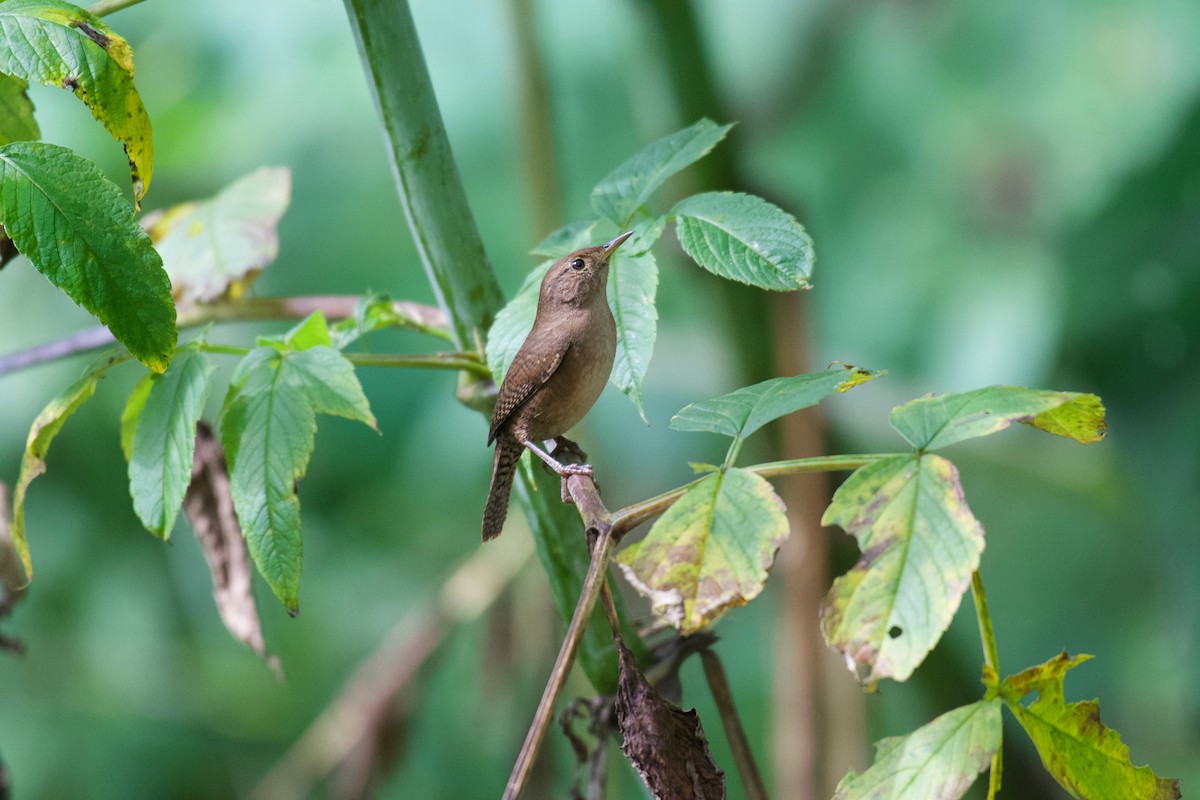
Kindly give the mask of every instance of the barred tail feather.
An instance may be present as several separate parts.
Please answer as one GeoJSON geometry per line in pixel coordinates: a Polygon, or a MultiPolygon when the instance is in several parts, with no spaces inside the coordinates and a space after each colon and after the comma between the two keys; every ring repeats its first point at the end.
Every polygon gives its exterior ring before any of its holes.
{"type": "Polygon", "coordinates": [[[485,509],[482,526],[482,539],[487,541],[496,537],[501,533],[508,511],[509,499],[517,465],[524,447],[510,436],[500,436],[496,442],[492,480],[485,509]]]}

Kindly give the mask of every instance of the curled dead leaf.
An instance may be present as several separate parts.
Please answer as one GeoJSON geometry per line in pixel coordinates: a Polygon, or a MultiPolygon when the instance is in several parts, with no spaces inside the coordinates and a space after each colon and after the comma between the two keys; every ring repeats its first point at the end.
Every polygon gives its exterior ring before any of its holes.
{"type": "Polygon", "coordinates": [[[247,645],[281,676],[278,658],[267,653],[260,620],[251,589],[252,566],[234,509],[225,457],[219,440],[208,423],[200,422],[197,426],[197,435],[191,483],[185,496],[184,509],[203,550],[213,578],[213,594],[221,618],[231,636],[247,645]]]}

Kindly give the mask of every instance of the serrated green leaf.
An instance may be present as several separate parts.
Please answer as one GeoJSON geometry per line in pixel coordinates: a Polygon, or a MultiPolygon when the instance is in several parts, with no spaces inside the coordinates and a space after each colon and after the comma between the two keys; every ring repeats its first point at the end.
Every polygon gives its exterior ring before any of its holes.
{"type": "Polygon", "coordinates": [[[133,81],[134,70],[131,47],[99,18],[85,10],[59,0],[6,0],[0,7],[0,72],[28,80],[69,89],[88,106],[94,116],[124,147],[130,166],[136,200],[140,200],[150,184],[153,166],[153,144],[149,119],[133,81]]]}
{"type": "Polygon", "coordinates": [[[745,438],[775,419],[816,404],[829,395],[876,378],[882,373],[852,367],[772,379],[708,400],[690,404],[682,409],[671,419],[670,428],[682,431],[714,432],[735,438],[745,438]]]}
{"type": "Polygon", "coordinates": [[[760,594],[778,549],[789,533],[783,504],[767,481],[751,472],[735,468],[709,475],[696,483],[657,521],[645,539],[623,549],[616,558],[630,583],[651,601],[654,611],[664,616],[684,635],[692,634],[732,608],[744,605],[760,594]]]}
{"type": "Polygon", "coordinates": [[[642,399],[642,382],[652,355],[657,332],[657,314],[655,299],[658,281],[658,270],[655,258],[648,252],[632,256],[617,252],[610,260],[607,294],[616,327],[616,352],[610,382],[633,401],[644,421],[648,424],[642,399]]]}
{"type": "Polygon", "coordinates": [[[339,352],[324,346],[316,346],[302,351],[288,354],[285,359],[287,380],[302,391],[314,411],[362,422],[377,430],[376,420],[369,408],[369,404],[355,373],[353,365],[339,352]]]}
{"type": "Polygon", "coordinates": [[[177,300],[185,305],[242,295],[262,270],[274,261],[278,253],[278,223],[290,203],[291,175],[289,168],[264,167],[240,178],[206,200],[181,204],[147,216],[143,221],[162,258],[177,300]]]}
{"type": "Polygon", "coordinates": [[[1087,443],[1099,441],[1106,436],[1105,409],[1096,395],[1005,386],[992,386],[970,392],[920,398],[893,409],[890,416],[891,426],[918,450],[938,449],[966,439],[985,436],[1007,428],[1014,422],[1022,422],[1056,435],[1087,443]]]}
{"type": "Polygon", "coordinates": [[[313,449],[316,412],[333,414],[375,425],[351,364],[339,353],[321,345],[302,351],[281,351],[268,345],[253,350],[235,370],[220,421],[221,436],[228,460],[234,506],[254,562],[274,592],[293,614],[298,611],[302,548],[300,533],[300,508],[295,486],[305,473],[313,449]]]}
{"type": "Polygon", "coordinates": [[[19,142],[0,147],[0,220],[19,251],[28,257],[35,267],[79,305],[97,316],[135,357],[157,372],[165,370],[176,344],[175,307],[171,297],[169,280],[156,251],[117,189],[95,165],[60,146],[37,142],[19,142]]]}
{"type": "Polygon", "coordinates": [[[1136,767],[1131,763],[1128,747],[1122,742],[1119,734],[1101,723],[1097,700],[1066,703],[1063,692],[1064,673],[1092,657],[1087,655],[1072,657],[1064,652],[1049,661],[1007,678],[1000,685],[1001,696],[1034,743],[1047,770],[1056,781],[1074,797],[1084,800],[1178,800],[1181,796],[1179,781],[1157,777],[1149,767],[1136,767]],[[1019,701],[1030,692],[1038,692],[1038,698],[1026,707],[1019,701]]]}
{"type": "Polygon", "coordinates": [[[488,333],[487,350],[487,361],[497,386],[501,383],[513,359],[531,330],[536,313],[541,281],[554,261],[546,261],[529,273],[517,293],[496,316],[495,320],[488,333]]]}
{"type": "Polygon", "coordinates": [[[592,192],[592,205],[594,210],[620,227],[626,226],[636,212],[667,179],[701,158],[725,137],[732,125],[719,125],[707,119],[701,119],[693,125],[654,142],[629,159],[600,181],[592,192]]]}
{"type": "Polygon", "coordinates": [[[168,538],[181,507],[192,473],[196,428],[209,392],[212,366],[198,347],[188,346],[178,353],[165,373],[150,378],[148,392],[143,392],[141,383],[135,388],[122,419],[124,440],[126,420],[140,401],[142,408],[128,424],[132,429],[132,440],[128,457],[128,473],[135,512],[148,530],[163,539],[168,538]]]}
{"type": "Polygon", "coordinates": [[[319,346],[332,347],[333,343],[329,328],[322,310],[317,310],[291,329],[282,340],[284,344],[292,349],[300,351],[319,346]]]}
{"type": "Polygon", "coordinates": [[[766,201],[751,195],[726,192],[710,192],[686,198],[675,206],[667,215],[675,218],[677,235],[683,249],[701,266],[719,276],[765,289],[784,291],[808,288],[815,258],[811,240],[804,229],[794,217],[766,201]]]}
{"type": "Polygon", "coordinates": [[[936,455],[888,457],[858,469],[838,490],[822,519],[822,525],[838,525],[857,538],[862,555],[856,565],[833,583],[820,608],[822,633],[830,647],[843,654],[849,667],[868,685],[886,676],[904,682],[945,632],[979,563],[984,544],[984,530],[965,503],[957,469],[948,460],[936,455]],[[858,668],[866,667],[865,677],[858,668]]]}
{"type": "Polygon", "coordinates": [[[1000,748],[1002,735],[1000,701],[994,698],[953,709],[908,735],[883,739],[876,743],[876,757],[871,767],[861,774],[849,773],[838,785],[833,800],[956,800],[962,797],[975,781],[978,773],[988,768],[993,754],[1000,748]]]}
{"type": "Polygon", "coordinates": [[[46,471],[45,461],[50,445],[68,418],[93,396],[98,382],[111,367],[125,360],[128,356],[108,353],[95,360],[80,378],[47,403],[31,425],[14,494],[13,519],[10,532],[14,546],[28,578],[32,579],[33,573],[25,526],[25,498],[29,486],[34,479],[46,471]]]}
{"type": "Polygon", "coordinates": [[[0,74],[0,146],[15,141],[35,140],[40,138],[40,131],[34,117],[34,107],[27,93],[28,83],[20,78],[5,74],[0,74]]]}

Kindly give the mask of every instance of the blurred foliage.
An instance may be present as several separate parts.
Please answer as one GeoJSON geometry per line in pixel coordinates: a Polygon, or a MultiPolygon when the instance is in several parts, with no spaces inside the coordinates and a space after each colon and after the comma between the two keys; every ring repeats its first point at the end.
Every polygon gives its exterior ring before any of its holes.
{"type": "MultiPolygon", "coordinates": [[[[982,567],[1005,669],[1041,662],[1062,649],[1099,655],[1070,682],[1068,701],[1103,696],[1105,722],[1120,731],[1135,760],[1194,787],[1200,779],[1200,538],[1200,424],[1196,301],[1200,274],[1200,5],[1157,0],[1087,4],[903,2],[757,0],[694,6],[733,130],[730,137],[750,182],[803,221],[815,240],[815,364],[841,360],[891,374],[828,405],[841,451],[895,448],[886,413],[901,399],[998,383],[1063,387],[1100,394],[1109,408],[1110,440],[1102,449],[1069,448],[1028,431],[951,448],[972,508],[988,533],[982,567]]],[[[61,434],[27,510],[39,576],[5,631],[25,640],[27,655],[0,658],[0,751],[18,797],[227,797],[247,794],[399,618],[425,601],[460,559],[473,550],[490,467],[482,418],[452,403],[453,376],[405,371],[359,371],[383,436],[342,420],[321,421],[319,450],[299,491],[305,510],[305,611],[293,621],[258,588],[269,647],[281,657],[287,684],[226,634],[214,609],[204,559],[190,534],[164,545],[141,529],[128,496],[116,422],[134,375],[116,370],[61,434]]],[[[294,203],[280,224],[280,258],[254,288],[260,294],[385,291],[396,298],[433,299],[406,233],[373,109],[341,4],[308,0],[144,5],[106,19],[136,50],[139,89],[155,126],[156,164],[147,210],[206,196],[255,167],[280,164],[294,169],[294,203]]],[[[544,576],[532,570],[493,617],[456,633],[427,679],[382,797],[491,797],[505,779],[557,646],[544,576]]],[[[533,3],[549,80],[567,220],[589,214],[589,188],[630,153],[680,124],[644,1],[557,3],[533,3]]],[[[461,173],[490,256],[510,297],[535,261],[524,253],[548,231],[532,229],[518,163],[514,38],[507,5],[415,2],[414,11],[461,173]]],[[[605,395],[580,432],[611,502],[621,505],[690,479],[686,461],[719,461],[722,443],[670,432],[666,421],[682,405],[738,387],[736,353],[712,323],[719,290],[665,250],[658,347],[643,384],[649,429],[616,391],[605,395]]],[[[978,631],[962,609],[946,638],[911,682],[867,699],[872,738],[901,734],[977,696],[978,631]]],[[[769,758],[771,582],[764,600],[730,613],[716,631],[755,752],[769,758]]],[[[4,351],[48,340],[92,323],[25,264],[0,272],[4,351]]],[[[83,367],[79,360],[0,379],[0,479],[13,483],[30,420],[83,367]]],[[[97,160],[115,181],[128,173],[121,153],[67,92],[32,87],[43,136],[97,160]]],[[[698,705],[719,764],[732,763],[694,662],[683,669],[684,706],[698,705]]],[[[573,758],[556,735],[545,763],[560,787],[573,758]]],[[[1002,797],[1062,797],[1058,788],[1008,783],[1002,797]]],[[[217,328],[213,340],[244,343],[264,325],[217,328]]],[[[384,333],[373,349],[422,347],[405,333],[384,333]]],[[[636,796],[628,770],[616,770],[614,796],[636,796]]]]}

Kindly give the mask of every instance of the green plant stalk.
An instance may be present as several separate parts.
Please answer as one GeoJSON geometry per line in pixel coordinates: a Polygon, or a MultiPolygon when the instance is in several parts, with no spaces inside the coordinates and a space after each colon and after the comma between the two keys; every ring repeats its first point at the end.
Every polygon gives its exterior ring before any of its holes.
{"type": "Polygon", "coordinates": [[[504,300],[475,225],[453,158],[407,0],[345,0],[353,32],[366,66],[371,89],[383,123],[395,179],[413,239],[441,308],[445,310],[455,345],[462,350],[474,348],[481,341],[504,300]]]}
{"type": "Polygon", "coordinates": [[[102,0],[86,8],[86,10],[93,15],[101,17],[143,2],[143,0],[102,0]]]}
{"type": "MultiPolygon", "coordinates": [[[[504,301],[465,199],[426,68],[407,0],[344,0],[382,121],[401,199],[411,231],[455,343],[459,350],[476,349],[504,301]]],[[[576,520],[523,504],[540,553],[574,545],[586,553],[576,520]]],[[[607,640],[604,655],[587,646],[581,647],[579,663],[595,687],[616,684],[615,651],[607,640]]],[[[564,562],[546,566],[563,571],[550,575],[551,584],[583,586],[585,573],[564,562]]],[[[538,489],[523,469],[518,471],[516,491],[524,501],[537,496],[538,489]]],[[[460,397],[473,394],[460,388],[460,397]]],[[[557,491],[548,495],[557,503],[557,491]]]]}
{"type": "MultiPolygon", "coordinates": [[[[972,593],[985,661],[985,673],[988,681],[998,682],[999,678],[998,652],[986,595],[980,574],[977,570],[972,573],[972,593]]],[[[993,757],[989,774],[988,800],[993,800],[1000,788],[1002,775],[1002,748],[997,750],[993,757]]],[[[989,683],[988,688],[989,693],[995,690],[994,684],[989,683]]]]}
{"type": "Polygon", "coordinates": [[[490,377],[490,371],[477,355],[472,353],[438,353],[422,355],[374,354],[360,353],[344,353],[344,357],[356,366],[411,368],[425,368],[463,371],[479,377],[490,377]]]}

